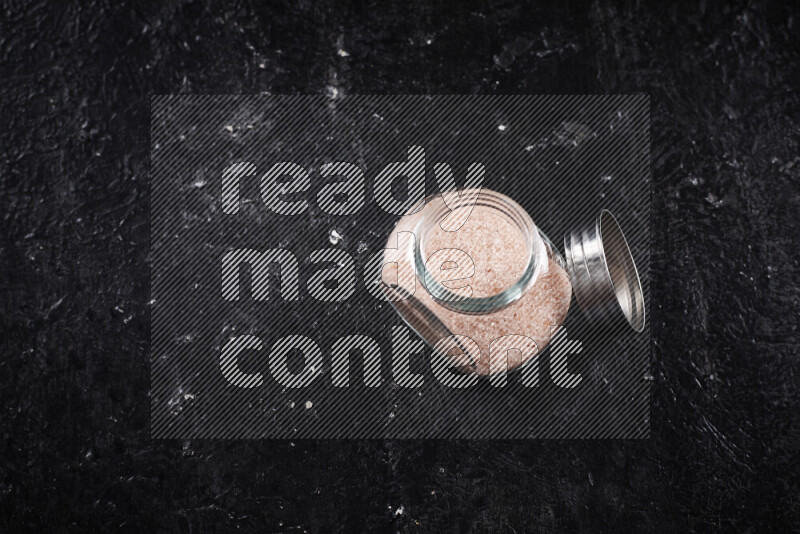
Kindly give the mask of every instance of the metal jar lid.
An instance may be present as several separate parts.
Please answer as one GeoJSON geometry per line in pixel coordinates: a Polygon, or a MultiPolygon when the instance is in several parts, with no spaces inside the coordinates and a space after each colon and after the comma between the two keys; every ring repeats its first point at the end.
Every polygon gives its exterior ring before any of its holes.
{"type": "Polygon", "coordinates": [[[594,221],[585,227],[574,229],[564,237],[565,252],[567,267],[572,279],[573,290],[581,309],[598,319],[619,319],[622,313],[630,326],[637,332],[642,332],[645,324],[645,311],[643,291],[633,257],[618,222],[610,212],[604,209],[594,221]]]}

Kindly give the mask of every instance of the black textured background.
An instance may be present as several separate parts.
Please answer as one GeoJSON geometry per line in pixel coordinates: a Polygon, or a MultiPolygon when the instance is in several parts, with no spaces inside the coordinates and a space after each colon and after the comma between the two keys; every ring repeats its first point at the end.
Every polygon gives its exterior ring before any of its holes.
{"type": "Polygon", "coordinates": [[[798,12],[788,4],[700,2],[690,7],[642,6],[632,2],[576,8],[557,1],[530,8],[513,2],[438,5],[427,2],[337,5],[304,0],[281,5],[206,7],[196,1],[137,8],[93,1],[78,9],[7,1],[0,12],[0,178],[2,185],[2,278],[0,522],[1,532],[154,531],[212,532],[453,531],[564,532],[573,531],[791,531],[800,528],[799,312],[800,308],[800,152],[798,12]],[[149,99],[153,93],[333,93],[650,93],[654,194],[652,277],[653,384],[650,440],[593,442],[480,441],[160,442],[149,439],[148,292],[149,99]]]}

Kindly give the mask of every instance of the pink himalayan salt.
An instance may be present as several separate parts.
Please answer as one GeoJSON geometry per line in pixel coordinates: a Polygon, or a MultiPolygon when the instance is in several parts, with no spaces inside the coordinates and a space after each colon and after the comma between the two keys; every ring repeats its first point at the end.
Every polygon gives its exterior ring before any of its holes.
{"type": "MultiPolygon", "coordinates": [[[[429,260],[428,267],[435,279],[450,289],[456,284],[445,282],[455,276],[439,269],[441,261],[430,261],[430,256],[435,251],[453,249],[461,251],[471,258],[475,266],[474,274],[468,279],[468,284],[472,289],[472,296],[479,298],[497,295],[514,284],[522,275],[526,267],[527,253],[522,233],[510,220],[491,209],[477,206],[472,211],[465,223],[455,232],[444,231],[439,224],[435,224],[427,240],[423,254],[429,260]]],[[[453,254],[453,259],[457,260],[458,256],[453,254]]]]}
{"type": "MultiPolygon", "coordinates": [[[[535,356],[536,352],[513,350],[496,351],[489,359],[489,345],[494,340],[510,334],[527,336],[535,341],[539,352],[543,351],[567,315],[572,291],[569,275],[559,264],[550,259],[520,298],[503,308],[482,314],[466,314],[444,307],[431,297],[417,274],[415,285],[412,278],[404,280],[391,276],[385,277],[387,284],[391,280],[407,291],[415,292],[410,300],[393,301],[397,309],[432,347],[443,337],[450,334],[467,336],[477,343],[481,353],[466,355],[451,351],[449,355],[463,371],[486,375],[492,370],[505,369],[504,358],[509,370],[516,368],[535,356]],[[443,332],[418,312],[420,306],[433,313],[448,332],[443,332]]],[[[528,257],[522,233],[513,223],[493,209],[476,205],[468,219],[461,228],[454,232],[446,232],[437,224],[427,237],[423,256],[429,258],[439,249],[457,249],[463,251],[474,261],[475,274],[467,280],[446,282],[461,277],[438,269],[443,263],[442,259],[427,264],[433,276],[452,291],[465,285],[472,286],[472,297],[488,297],[499,293],[513,285],[523,275],[528,257]]],[[[431,199],[421,211],[401,218],[387,240],[387,248],[397,248],[399,232],[413,232],[421,219],[441,208],[442,200],[438,196],[431,199]]],[[[412,262],[414,251],[410,247],[404,253],[412,262]]]]}

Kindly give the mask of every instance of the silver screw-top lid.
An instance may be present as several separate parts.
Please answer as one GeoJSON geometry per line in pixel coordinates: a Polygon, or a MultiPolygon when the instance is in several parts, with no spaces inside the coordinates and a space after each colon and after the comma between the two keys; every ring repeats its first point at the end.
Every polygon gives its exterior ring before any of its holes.
{"type": "Polygon", "coordinates": [[[643,291],[634,260],[622,231],[617,221],[609,211],[604,209],[594,221],[584,227],[575,229],[564,237],[565,252],[567,267],[572,279],[573,291],[582,310],[599,319],[619,319],[622,315],[636,332],[642,332],[645,324],[645,311],[643,291]]]}

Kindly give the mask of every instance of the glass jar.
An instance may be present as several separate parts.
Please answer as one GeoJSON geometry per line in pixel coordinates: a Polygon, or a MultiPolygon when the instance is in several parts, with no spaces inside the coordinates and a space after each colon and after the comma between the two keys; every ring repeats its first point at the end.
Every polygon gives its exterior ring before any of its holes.
{"type": "Polygon", "coordinates": [[[460,371],[482,375],[491,375],[519,367],[547,346],[566,319],[574,290],[580,306],[597,317],[612,317],[622,311],[631,327],[640,333],[644,326],[644,307],[643,294],[634,263],[620,228],[611,214],[605,209],[591,226],[572,232],[565,237],[566,261],[547,237],[537,227],[527,212],[513,200],[497,192],[482,189],[434,195],[399,220],[389,236],[383,264],[395,266],[394,275],[384,272],[383,289],[398,314],[433,348],[449,357],[460,371]]]}

